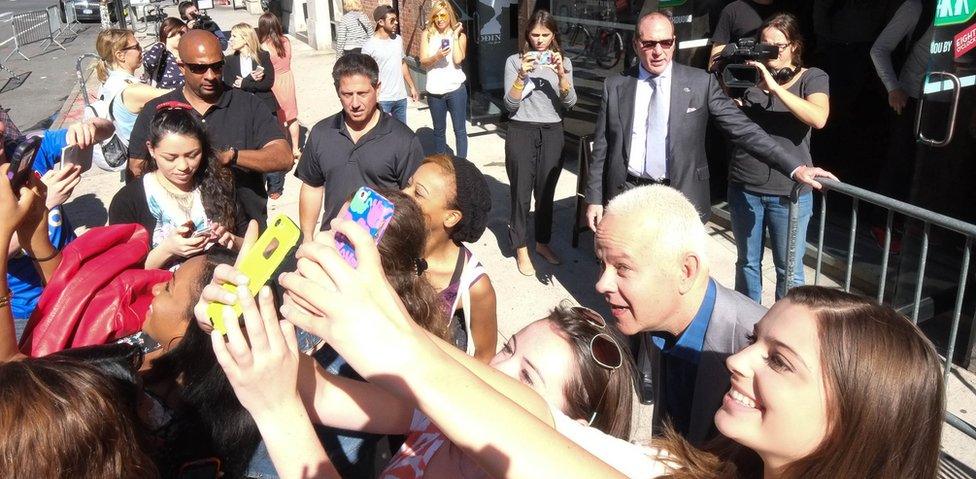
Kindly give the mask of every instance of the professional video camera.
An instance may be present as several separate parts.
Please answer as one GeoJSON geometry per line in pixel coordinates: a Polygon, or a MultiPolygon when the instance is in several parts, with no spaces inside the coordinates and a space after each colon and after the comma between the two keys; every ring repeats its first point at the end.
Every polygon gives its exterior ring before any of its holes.
{"type": "Polygon", "coordinates": [[[192,28],[195,29],[199,29],[213,32],[215,30],[219,30],[219,28],[212,18],[207,15],[203,13],[198,13],[193,16],[194,21],[192,28]]]}
{"type": "Polygon", "coordinates": [[[780,52],[775,45],[759,43],[749,37],[725,46],[716,61],[716,71],[721,72],[721,78],[726,87],[733,88],[746,88],[755,86],[761,81],[760,72],[756,67],[746,64],[747,61],[756,61],[761,62],[776,58],[780,52]]]}

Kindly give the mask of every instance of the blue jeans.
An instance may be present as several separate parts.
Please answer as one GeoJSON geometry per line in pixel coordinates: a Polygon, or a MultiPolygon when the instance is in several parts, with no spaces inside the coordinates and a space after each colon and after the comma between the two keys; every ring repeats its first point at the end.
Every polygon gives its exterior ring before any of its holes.
{"type": "Polygon", "coordinates": [[[435,153],[447,153],[446,136],[446,119],[450,111],[457,149],[454,155],[463,158],[467,158],[467,143],[466,122],[468,103],[468,94],[466,88],[466,84],[462,84],[457,90],[440,95],[428,94],[428,103],[433,123],[435,146],[435,153]]]}
{"type": "MultiPolygon", "coordinates": [[[[731,217],[732,229],[738,253],[736,264],[735,290],[758,302],[762,299],[762,260],[765,243],[765,233],[768,229],[776,274],[776,300],[781,299],[787,293],[786,269],[789,227],[789,197],[756,193],[745,190],[741,184],[730,183],[728,189],[728,200],[731,217]]],[[[794,279],[794,285],[804,285],[803,257],[807,230],[812,213],[812,193],[808,192],[800,195],[798,202],[799,212],[798,236],[799,240],[794,279]]]]}
{"type": "Polygon", "coordinates": [[[401,122],[405,124],[407,123],[407,98],[391,101],[379,101],[379,105],[382,111],[390,114],[401,122]]]}

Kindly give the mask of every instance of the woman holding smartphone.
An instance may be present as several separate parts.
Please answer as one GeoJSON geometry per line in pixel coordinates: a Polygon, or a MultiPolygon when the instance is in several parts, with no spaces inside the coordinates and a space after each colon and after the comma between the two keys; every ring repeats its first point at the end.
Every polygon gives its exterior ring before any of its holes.
{"type": "Polygon", "coordinates": [[[435,142],[435,153],[446,153],[446,118],[450,111],[456,145],[456,156],[467,158],[467,136],[465,123],[467,114],[468,98],[465,81],[466,77],[460,66],[465,59],[467,38],[463,31],[463,26],[458,20],[449,2],[442,0],[437,0],[432,3],[427,25],[422,35],[420,62],[427,71],[426,89],[433,123],[435,142]]]}
{"type": "Polygon", "coordinates": [[[573,81],[571,60],[563,57],[558,38],[558,28],[554,18],[547,10],[537,10],[530,19],[520,53],[514,54],[507,59],[505,69],[505,103],[512,116],[506,142],[506,168],[510,184],[511,199],[510,240],[515,251],[518,269],[524,275],[531,276],[535,272],[526,244],[527,219],[531,200],[534,195],[536,207],[535,222],[536,252],[550,264],[557,265],[562,262],[550,247],[554,191],[559,177],[564,139],[562,121],[563,112],[577,102],[573,81]]]}
{"type": "Polygon", "coordinates": [[[209,244],[216,243],[231,249],[238,249],[241,239],[235,233],[242,234],[246,227],[246,220],[236,206],[233,179],[228,169],[220,166],[203,125],[190,105],[173,101],[160,104],[150,124],[148,140],[150,157],[146,164],[144,176],[130,182],[115,195],[109,209],[109,224],[136,223],[143,225],[151,235],[150,250],[145,262],[145,268],[168,268],[182,263],[185,259],[203,252],[209,244]]]}

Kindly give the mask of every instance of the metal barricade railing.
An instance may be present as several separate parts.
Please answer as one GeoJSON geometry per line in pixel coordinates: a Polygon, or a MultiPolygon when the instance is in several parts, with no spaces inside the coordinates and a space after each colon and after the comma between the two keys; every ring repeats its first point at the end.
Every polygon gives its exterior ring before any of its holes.
{"type": "MultiPolygon", "coordinates": [[[[55,39],[48,10],[38,10],[13,14],[11,21],[14,33],[14,49],[4,58],[4,62],[8,60],[13,54],[17,53],[26,60],[31,60],[21,51],[21,47],[32,43],[44,41],[49,45],[54,44],[63,50],[66,50],[64,46],[55,39]]],[[[60,19],[58,16],[58,21],[60,24],[60,19]]]]}
{"type": "MultiPolygon", "coordinates": [[[[855,241],[858,228],[858,208],[863,201],[887,211],[883,249],[877,296],[879,303],[884,300],[887,281],[889,261],[892,253],[891,247],[894,213],[922,223],[922,236],[910,319],[917,324],[918,320],[929,250],[930,233],[933,226],[962,236],[966,241],[963,249],[945,359],[943,377],[946,382],[952,369],[956,342],[962,317],[962,310],[969,272],[970,259],[974,240],[976,236],[976,225],[953,218],[838,181],[825,178],[817,178],[823,185],[819,217],[819,229],[817,241],[814,284],[819,284],[822,267],[827,214],[827,191],[835,192],[851,198],[852,202],[844,284],[845,291],[851,291],[854,262],[855,241]]],[[[792,288],[798,255],[805,255],[806,238],[798,238],[799,216],[798,200],[803,186],[797,183],[792,190],[789,212],[788,257],[786,267],[786,277],[789,282],[787,286],[792,288]]],[[[971,437],[976,438],[976,428],[946,410],[946,421],[971,437]]],[[[973,328],[969,345],[976,337],[976,328],[973,328]]]]}
{"type": "Polygon", "coordinates": [[[62,33],[74,35],[78,33],[74,28],[81,25],[81,23],[77,16],[77,12],[73,0],[69,0],[64,3],[65,25],[62,33]]]}

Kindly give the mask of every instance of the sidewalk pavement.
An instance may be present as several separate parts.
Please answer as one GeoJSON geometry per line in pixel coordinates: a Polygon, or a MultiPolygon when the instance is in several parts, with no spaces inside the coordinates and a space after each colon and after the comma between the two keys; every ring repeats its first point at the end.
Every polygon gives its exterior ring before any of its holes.
{"type": "MultiPolygon", "coordinates": [[[[563,258],[563,266],[551,266],[535,256],[536,278],[525,277],[518,272],[507,238],[509,204],[508,183],[504,166],[504,131],[493,125],[477,126],[468,124],[470,159],[487,175],[493,198],[493,205],[487,231],[472,249],[488,270],[496,292],[500,347],[509,336],[531,321],[545,316],[550,308],[564,300],[582,304],[608,314],[604,300],[595,292],[594,285],[600,269],[592,250],[592,234],[583,232],[578,250],[571,247],[571,227],[575,213],[576,165],[568,161],[557,186],[552,247],[563,258]]],[[[336,58],[333,52],[315,50],[292,36],[292,69],[295,75],[300,122],[304,129],[310,129],[317,122],[340,111],[341,106],[331,81],[331,70],[336,58]]],[[[104,224],[107,217],[105,210],[115,192],[121,187],[118,174],[90,171],[79,185],[74,199],[67,205],[68,215],[76,225],[96,226],[104,224]]],[[[730,229],[709,222],[706,227],[710,237],[707,253],[712,276],[723,285],[732,286],[734,282],[735,247],[730,229]]],[[[972,423],[976,423],[976,382],[966,370],[952,377],[949,387],[949,410],[972,423]]],[[[946,425],[943,446],[946,452],[968,467],[976,467],[976,442],[946,425]]],[[[289,173],[282,198],[269,202],[269,215],[285,213],[297,221],[300,181],[289,173]]],[[[425,103],[411,103],[408,112],[408,125],[417,133],[427,151],[432,145],[432,122],[425,103]]],[[[257,17],[241,10],[219,7],[210,11],[211,16],[227,31],[236,23],[247,22],[256,25],[257,17]]],[[[775,280],[771,255],[767,249],[765,260],[763,305],[772,305],[775,280]]],[[[648,439],[650,430],[650,408],[641,406],[635,412],[634,434],[636,439],[648,439]]],[[[448,132],[448,144],[453,147],[453,135],[448,132]]],[[[813,271],[807,268],[807,277],[812,278],[813,271]]]]}

